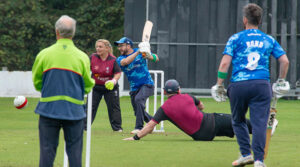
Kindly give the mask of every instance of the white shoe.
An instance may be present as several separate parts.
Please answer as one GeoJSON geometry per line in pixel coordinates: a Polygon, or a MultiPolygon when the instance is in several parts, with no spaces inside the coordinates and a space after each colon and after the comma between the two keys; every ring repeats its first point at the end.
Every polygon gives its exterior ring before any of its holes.
{"type": "Polygon", "coordinates": [[[257,160],[256,162],[255,160],[254,167],[268,167],[262,162],[257,160]]]}
{"type": "Polygon", "coordinates": [[[252,155],[250,153],[250,155],[243,157],[245,156],[240,156],[240,158],[236,160],[233,162],[232,161],[232,166],[235,167],[242,167],[249,164],[253,164],[254,160],[252,155]]]}
{"type": "Polygon", "coordinates": [[[278,124],[278,120],[276,119],[275,118],[272,126],[271,136],[273,136],[273,134],[274,134],[278,124]]]}
{"type": "Polygon", "coordinates": [[[129,133],[132,134],[136,134],[141,131],[138,129],[134,129],[134,130],[129,133]]]}

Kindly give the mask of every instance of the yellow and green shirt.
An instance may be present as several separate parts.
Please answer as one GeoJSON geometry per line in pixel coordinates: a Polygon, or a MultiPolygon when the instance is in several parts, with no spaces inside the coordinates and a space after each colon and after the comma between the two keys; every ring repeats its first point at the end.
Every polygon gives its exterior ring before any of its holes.
{"type": "Polygon", "coordinates": [[[46,117],[69,120],[78,120],[86,117],[84,110],[84,94],[90,92],[96,82],[91,78],[90,67],[90,61],[87,55],[75,46],[72,40],[68,39],[59,39],[56,43],[49,47],[42,50],[37,56],[32,69],[32,74],[34,86],[36,90],[41,92],[41,98],[35,110],[36,113],[46,117]]]}

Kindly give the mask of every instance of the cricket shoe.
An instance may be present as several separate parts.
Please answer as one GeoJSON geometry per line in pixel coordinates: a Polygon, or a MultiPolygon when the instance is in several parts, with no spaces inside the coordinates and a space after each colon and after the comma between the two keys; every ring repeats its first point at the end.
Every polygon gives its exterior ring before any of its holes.
{"type": "Polygon", "coordinates": [[[113,132],[117,132],[122,133],[123,131],[123,129],[118,129],[120,130],[116,130],[113,132]]]}
{"type": "Polygon", "coordinates": [[[244,166],[249,164],[253,164],[254,162],[253,156],[250,154],[250,155],[243,157],[245,156],[240,156],[240,158],[236,160],[233,162],[232,161],[232,166],[235,167],[244,167],[244,166]]]}
{"type": "Polygon", "coordinates": [[[254,167],[268,167],[261,161],[258,160],[254,162],[254,167]]]}
{"type": "Polygon", "coordinates": [[[141,131],[138,129],[134,129],[134,130],[129,133],[132,134],[136,134],[141,131]]]}
{"type": "Polygon", "coordinates": [[[273,136],[273,134],[274,134],[278,124],[278,120],[276,119],[275,118],[272,126],[271,136],[273,136]]]}

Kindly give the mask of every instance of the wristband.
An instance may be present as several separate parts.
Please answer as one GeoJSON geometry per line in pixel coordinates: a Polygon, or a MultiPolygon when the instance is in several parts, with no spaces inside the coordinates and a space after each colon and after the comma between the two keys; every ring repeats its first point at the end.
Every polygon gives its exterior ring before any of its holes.
{"type": "Polygon", "coordinates": [[[133,139],[136,140],[140,140],[140,139],[137,135],[137,133],[134,137],[133,135],[133,139]]]}
{"type": "Polygon", "coordinates": [[[155,54],[152,54],[153,60],[151,61],[156,62],[157,57],[156,56],[155,54]]]}
{"type": "Polygon", "coordinates": [[[218,71],[218,78],[225,79],[227,78],[228,73],[224,72],[222,72],[218,71]]]}

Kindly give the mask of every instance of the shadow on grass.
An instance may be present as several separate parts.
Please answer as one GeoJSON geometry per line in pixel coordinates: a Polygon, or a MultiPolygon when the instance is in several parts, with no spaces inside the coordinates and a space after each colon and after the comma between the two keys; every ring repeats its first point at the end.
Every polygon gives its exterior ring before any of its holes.
{"type": "Polygon", "coordinates": [[[207,141],[193,140],[192,138],[188,139],[190,138],[186,138],[182,139],[184,138],[177,139],[171,138],[173,139],[169,138],[164,138],[166,139],[160,138],[155,138],[147,139],[147,137],[140,140],[151,142],[173,142],[171,141],[178,142],[205,142],[209,143],[220,142],[227,142],[234,143],[238,141],[229,138],[228,140],[224,139],[215,139],[211,141],[207,141]]]}

